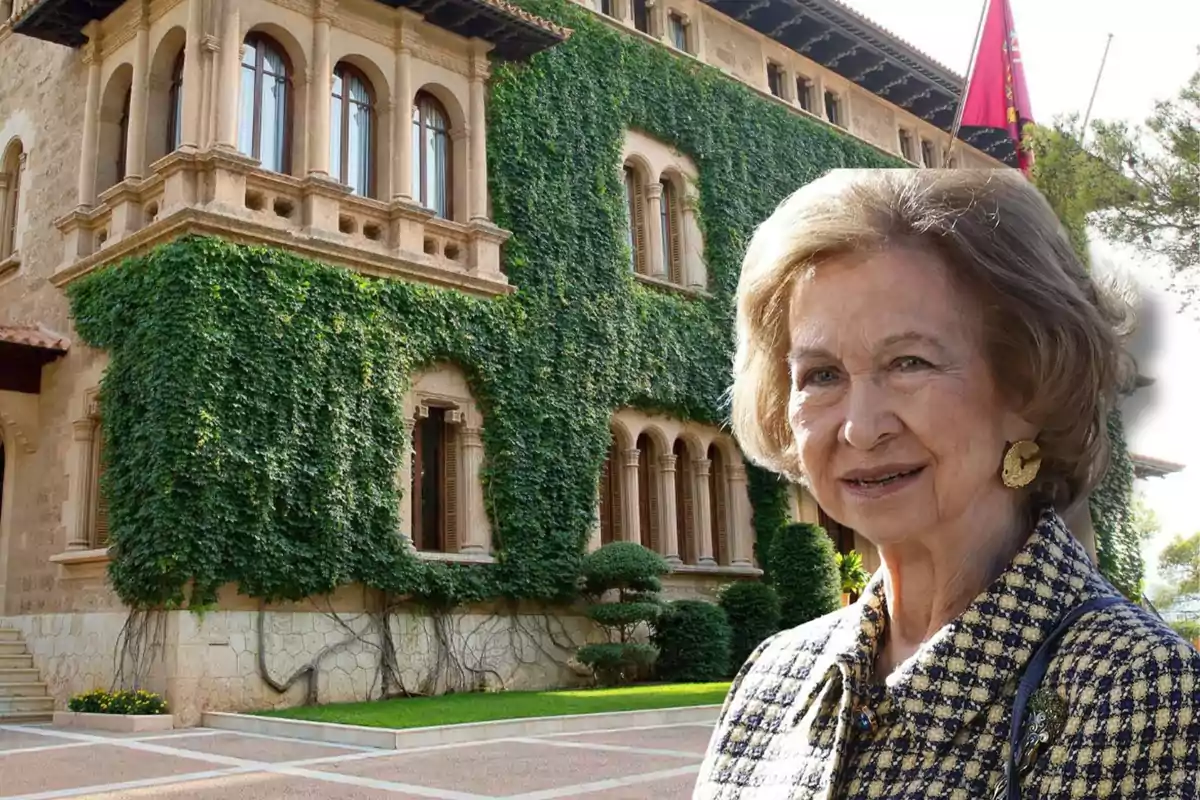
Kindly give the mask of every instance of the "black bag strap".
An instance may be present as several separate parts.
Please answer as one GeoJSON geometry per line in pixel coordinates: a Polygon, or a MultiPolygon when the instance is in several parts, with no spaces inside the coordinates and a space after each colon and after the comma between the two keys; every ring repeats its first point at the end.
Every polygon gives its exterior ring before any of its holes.
{"type": "Polygon", "coordinates": [[[1005,771],[1007,787],[1007,800],[1020,800],[1020,779],[1017,766],[1021,757],[1021,733],[1029,701],[1044,677],[1061,637],[1083,614],[1125,602],[1124,598],[1115,596],[1094,597],[1078,605],[1065,615],[1058,625],[1042,643],[1028,664],[1019,684],[1014,703],[1009,742],[1010,746],[1009,756],[1005,771]]]}

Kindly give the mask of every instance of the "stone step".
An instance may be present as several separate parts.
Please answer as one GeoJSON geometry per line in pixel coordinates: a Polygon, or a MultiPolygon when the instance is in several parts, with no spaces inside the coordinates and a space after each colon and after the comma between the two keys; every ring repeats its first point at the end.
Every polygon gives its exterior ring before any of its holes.
{"type": "Polygon", "coordinates": [[[4,682],[4,676],[0,676],[0,698],[9,697],[45,697],[48,693],[45,683],[31,682],[4,682]]]}
{"type": "Polygon", "coordinates": [[[0,715],[15,713],[31,713],[52,714],[55,706],[54,699],[50,697],[0,697],[0,715]]]}
{"type": "Polygon", "coordinates": [[[0,642],[19,642],[23,640],[21,633],[18,629],[6,628],[0,628],[0,642]]]}
{"type": "Polygon", "coordinates": [[[28,712],[8,712],[0,711],[0,724],[31,724],[48,722],[52,721],[53,717],[52,712],[44,712],[40,711],[28,712]]]}
{"type": "Polygon", "coordinates": [[[28,652],[24,643],[19,641],[15,642],[8,642],[0,641],[0,655],[26,655],[28,652]]]}
{"type": "Polygon", "coordinates": [[[31,669],[33,666],[33,659],[32,655],[6,655],[0,654],[0,670],[9,669],[31,669]]]}
{"type": "Polygon", "coordinates": [[[0,668],[0,684],[11,684],[30,683],[39,682],[41,678],[39,671],[31,668],[0,668]]]}

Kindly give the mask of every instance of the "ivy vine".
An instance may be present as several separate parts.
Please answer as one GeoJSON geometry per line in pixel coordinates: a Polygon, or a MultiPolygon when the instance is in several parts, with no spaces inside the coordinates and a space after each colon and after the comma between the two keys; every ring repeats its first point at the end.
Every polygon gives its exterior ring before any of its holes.
{"type": "MultiPolygon", "coordinates": [[[[109,571],[120,598],[135,608],[209,604],[225,583],[263,601],[303,598],[354,582],[442,609],[497,596],[555,601],[575,596],[613,411],[630,405],[708,424],[723,425],[732,347],[733,298],[742,252],[753,230],[796,187],[835,167],[895,167],[901,163],[832,128],[792,113],[710,67],[609,27],[566,0],[521,0],[522,7],[574,29],[568,41],[524,63],[497,67],[489,97],[489,179],[495,222],[513,232],[503,262],[516,293],[491,300],[416,284],[370,279],[274,250],[203,238],[183,239],[75,282],[69,290],[80,336],[111,355],[100,393],[108,463],[104,481],[115,553],[109,571]],[[394,481],[403,447],[402,399],[416,370],[445,361],[461,367],[484,415],[484,496],[494,535],[495,565],[425,563],[404,550],[397,535],[400,493],[394,481]],[[639,129],[685,153],[699,168],[699,217],[710,281],[706,295],[693,297],[641,285],[629,271],[620,156],[625,129],[639,129]]],[[[768,476],[751,472],[751,498],[760,539],[786,516],[785,486],[768,476]]]]}

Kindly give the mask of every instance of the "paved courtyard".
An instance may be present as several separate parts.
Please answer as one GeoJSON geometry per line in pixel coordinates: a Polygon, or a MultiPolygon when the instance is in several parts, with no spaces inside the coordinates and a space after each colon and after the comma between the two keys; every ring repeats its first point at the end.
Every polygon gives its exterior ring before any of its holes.
{"type": "Polygon", "coordinates": [[[584,797],[594,800],[678,800],[689,796],[712,726],[689,723],[663,726],[615,728],[597,732],[564,734],[396,750],[380,750],[202,728],[154,734],[113,734],[36,725],[0,725],[0,799],[101,798],[105,800],[253,800],[257,798],[338,798],[344,800],[439,798],[446,800],[543,800],[584,797]]]}

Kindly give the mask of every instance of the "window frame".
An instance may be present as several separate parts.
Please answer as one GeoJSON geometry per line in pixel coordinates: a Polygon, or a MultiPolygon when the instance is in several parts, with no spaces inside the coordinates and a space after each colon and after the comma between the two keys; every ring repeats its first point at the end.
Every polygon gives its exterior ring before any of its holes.
{"type": "Polygon", "coordinates": [[[684,285],[684,265],[683,218],[681,205],[682,195],[675,181],[665,175],[660,181],[662,189],[659,224],[663,250],[663,264],[667,280],[671,283],[680,286],[684,285]]]}
{"type": "Polygon", "coordinates": [[[677,11],[672,10],[667,13],[667,33],[672,45],[678,50],[689,53],[691,52],[689,45],[690,37],[689,26],[684,16],[677,11]]]}
{"type": "Polygon", "coordinates": [[[25,153],[23,141],[14,138],[0,154],[0,176],[5,178],[6,184],[3,188],[3,201],[0,205],[3,209],[3,218],[0,218],[0,261],[4,261],[17,254],[17,238],[20,215],[21,187],[24,171],[25,153]]]}
{"type": "Polygon", "coordinates": [[[419,132],[418,139],[414,144],[414,152],[417,158],[413,175],[417,191],[414,199],[425,207],[432,210],[440,217],[447,220],[453,220],[455,211],[454,194],[454,145],[452,136],[453,125],[446,106],[434,94],[421,89],[414,96],[410,129],[410,137],[414,126],[419,132]],[[440,132],[445,138],[445,184],[442,188],[445,199],[445,209],[444,216],[429,204],[427,195],[429,183],[427,177],[429,166],[427,162],[428,128],[423,110],[422,101],[432,104],[440,114],[445,123],[445,130],[440,132]]]}
{"type": "Polygon", "coordinates": [[[844,120],[842,119],[843,113],[842,96],[837,92],[826,88],[824,100],[826,118],[828,122],[838,127],[845,128],[844,120]]]}
{"type": "Polygon", "coordinates": [[[173,62],[168,93],[168,121],[166,135],[166,152],[169,154],[176,151],[182,146],[183,112],[182,104],[183,100],[183,94],[182,87],[185,55],[185,50],[181,49],[173,62]]]}
{"type": "MultiPolygon", "coordinates": [[[[283,133],[279,163],[279,174],[290,174],[292,167],[293,120],[295,85],[293,66],[285,48],[273,37],[257,31],[251,31],[243,40],[243,47],[254,47],[255,53],[253,107],[251,126],[251,151],[248,155],[262,162],[263,89],[265,76],[265,50],[269,47],[279,58],[283,65],[284,100],[282,125],[283,133]]],[[[243,57],[239,65],[239,85],[248,67],[243,57]]]]}
{"type": "Polygon", "coordinates": [[[340,61],[334,68],[330,100],[332,117],[333,100],[337,98],[341,103],[341,118],[338,122],[340,133],[340,153],[333,153],[331,136],[331,165],[335,163],[335,155],[339,173],[338,180],[350,187],[356,196],[375,198],[378,192],[377,160],[378,134],[378,109],[376,92],[372,83],[362,70],[348,62],[340,61]],[[350,124],[353,106],[362,105],[350,98],[349,83],[350,78],[355,78],[361,82],[367,95],[367,145],[364,151],[366,184],[361,194],[353,190],[353,185],[348,179],[350,175],[350,124]],[[336,81],[340,71],[343,88],[341,98],[336,96],[336,81]]]}
{"type": "Polygon", "coordinates": [[[798,107],[810,114],[815,113],[813,109],[813,102],[816,85],[812,79],[799,73],[796,78],[796,103],[798,107]]]}
{"type": "Polygon", "coordinates": [[[767,76],[768,90],[771,95],[780,99],[784,99],[784,83],[785,71],[782,65],[772,60],[768,60],[766,68],[767,72],[767,76]]]}

